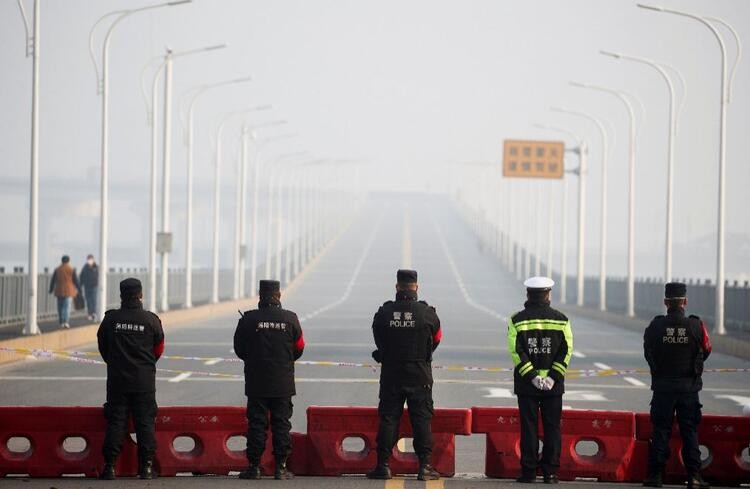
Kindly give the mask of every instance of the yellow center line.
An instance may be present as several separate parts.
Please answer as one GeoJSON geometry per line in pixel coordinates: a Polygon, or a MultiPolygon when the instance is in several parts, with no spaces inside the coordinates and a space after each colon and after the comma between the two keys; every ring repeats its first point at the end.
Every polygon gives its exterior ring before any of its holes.
{"type": "Polygon", "coordinates": [[[404,484],[404,479],[400,478],[393,478],[395,479],[390,479],[385,481],[385,489],[402,489],[405,487],[404,484]]]}
{"type": "Polygon", "coordinates": [[[412,269],[412,241],[411,236],[410,215],[409,211],[406,211],[403,216],[403,231],[402,254],[402,267],[406,269],[412,269]]]}
{"type": "Polygon", "coordinates": [[[444,489],[444,479],[441,478],[441,479],[429,481],[426,482],[426,488],[429,489],[444,489]]]}

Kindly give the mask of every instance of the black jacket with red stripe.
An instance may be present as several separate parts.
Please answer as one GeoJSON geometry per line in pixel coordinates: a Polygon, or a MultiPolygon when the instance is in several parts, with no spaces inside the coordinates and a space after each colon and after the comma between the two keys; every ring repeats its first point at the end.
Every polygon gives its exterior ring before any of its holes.
{"type": "Polygon", "coordinates": [[[645,330],[644,337],[644,355],[650,367],[652,379],[651,390],[663,392],[699,392],[702,388],[703,363],[711,353],[712,347],[705,325],[698,316],[686,316],[683,308],[669,308],[667,315],[656,316],[645,330]]]}
{"type": "Polygon", "coordinates": [[[397,386],[408,387],[432,385],[433,381],[431,365],[433,351],[438,347],[442,337],[442,332],[439,319],[434,308],[423,301],[418,301],[415,292],[398,292],[395,301],[389,301],[383,304],[374,316],[372,328],[377,349],[374,355],[382,364],[380,381],[382,386],[397,386]]]}
{"type": "Polygon", "coordinates": [[[130,393],[155,392],[155,365],[164,350],[164,335],[161,322],[157,315],[143,309],[140,299],[121,303],[121,308],[107,311],[97,333],[98,346],[100,354],[107,365],[107,392],[130,393]]]}
{"type": "Polygon", "coordinates": [[[301,357],[305,346],[302,329],[297,315],[293,312],[282,308],[280,302],[273,300],[261,300],[258,309],[245,312],[239,321],[234,336],[234,350],[237,356],[244,361],[245,393],[248,397],[261,398],[282,398],[296,395],[294,376],[294,362],[301,357]]]}

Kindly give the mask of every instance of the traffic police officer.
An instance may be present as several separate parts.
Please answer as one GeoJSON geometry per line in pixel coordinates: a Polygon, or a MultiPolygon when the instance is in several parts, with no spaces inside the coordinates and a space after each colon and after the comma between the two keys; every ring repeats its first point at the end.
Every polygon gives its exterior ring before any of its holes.
{"type": "Polygon", "coordinates": [[[508,347],[514,366],[514,391],[518,399],[521,435],[521,474],[515,481],[523,483],[535,482],[538,465],[538,416],[541,411],[544,436],[541,466],[545,483],[557,483],[561,443],[560,423],[562,411],[562,395],[564,391],[564,380],[573,349],[573,338],[569,320],[565,315],[550,306],[550,292],[555,282],[548,277],[532,277],[524,282],[527,292],[527,300],[522,311],[515,313],[508,321],[508,347]]]}
{"type": "Polygon", "coordinates": [[[418,480],[434,480],[439,478],[439,474],[430,464],[432,445],[431,420],[433,413],[432,387],[433,383],[431,368],[432,353],[440,343],[442,335],[439,319],[434,308],[423,301],[417,301],[417,272],[413,270],[397,270],[396,300],[385,302],[375,314],[372,326],[376,349],[371,356],[382,365],[380,379],[379,404],[378,410],[380,421],[377,437],[377,467],[366,475],[372,479],[390,479],[389,458],[398,439],[398,429],[403,411],[406,400],[413,429],[414,448],[420,463],[418,480]]]}
{"type": "Polygon", "coordinates": [[[668,314],[656,316],[644,332],[644,354],[650,368],[652,380],[651,387],[653,392],[650,414],[652,426],[652,435],[649,452],[648,476],[642,485],[653,487],[662,487],[662,472],[670,453],[669,444],[675,411],[683,444],[682,457],[688,476],[688,488],[709,489],[709,485],[701,476],[699,471],[701,464],[697,430],[701,417],[701,406],[698,393],[702,388],[702,378],[703,364],[713,350],[705,325],[696,315],[685,316],[687,289],[685,284],[674,282],[665,284],[665,297],[664,302],[668,314]]]}
{"type": "Polygon", "coordinates": [[[106,311],[97,333],[99,351],[107,366],[107,398],[104,410],[107,426],[103,447],[105,466],[99,478],[110,480],[115,478],[115,464],[126,433],[128,414],[132,412],[137,439],[139,462],[139,478],[150,479],[156,477],[153,467],[153,458],[156,451],[155,420],[157,409],[155,394],[155,364],[164,351],[164,335],[160,319],[157,315],[143,309],[141,282],[134,278],[128,278],[120,282],[121,308],[106,311]]]}
{"type": "Polygon", "coordinates": [[[234,336],[234,350],[238,357],[244,361],[245,393],[248,399],[247,406],[248,431],[246,452],[250,467],[238,475],[242,479],[261,479],[260,460],[265,447],[270,411],[273,449],[276,462],[275,479],[291,479],[295,475],[285,466],[292,447],[290,434],[293,409],[292,398],[295,394],[294,363],[302,354],[305,346],[302,329],[297,314],[281,307],[280,282],[273,280],[261,280],[259,284],[259,308],[245,312],[239,321],[234,336]]]}

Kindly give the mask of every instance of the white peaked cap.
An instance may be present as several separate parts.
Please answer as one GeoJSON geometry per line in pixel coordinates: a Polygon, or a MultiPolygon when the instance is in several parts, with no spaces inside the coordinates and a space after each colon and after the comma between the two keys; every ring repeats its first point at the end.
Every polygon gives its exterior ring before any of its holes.
{"type": "Polygon", "coordinates": [[[541,276],[529,277],[524,283],[524,286],[529,289],[551,289],[556,283],[550,278],[541,276]]]}

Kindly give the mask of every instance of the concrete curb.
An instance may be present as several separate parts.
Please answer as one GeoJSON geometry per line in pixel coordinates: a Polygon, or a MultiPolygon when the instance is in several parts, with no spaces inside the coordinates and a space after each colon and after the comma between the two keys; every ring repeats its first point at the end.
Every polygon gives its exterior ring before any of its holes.
{"type": "MultiPolygon", "coordinates": [[[[21,337],[0,341],[0,347],[26,349],[67,350],[95,343],[99,324],[95,323],[68,329],[62,329],[38,335],[21,337]]],[[[215,304],[208,304],[187,309],[180,309],[164,312],[159,314],[163,327],[165,331],[192,321],[218,315],[223,315],[239,310],[245,311],[251,308],[257,301],[257,296],[247,298],[222,302],[215,304]]],[[[330,250],[349,227],[351,221],[332,239],[321,250],[282,291],[282,295],[292,294],[304,279],[317,265],[330,250]]],[[[0,352],[0,365],[17,361],[23,360],[27,355],[10,352],[0,352]]]]}
{"type": "MultiPolygon", "coordinates": [[[[574,305],[564,304],[556,306],[564,312],[584,317],[589,319],[598,320],[612,324],[622,328],[637,332],[642,334],[650,321],[646,319],[638,318],[632,318],[621,315],[608,312],[604,312],[574,305]]],[[[711,341],[714,351],[720,353],[737,357],[744,360],[750,360],[750,341],[727,335],[723,336],[712,334],[711,341]]]]}

